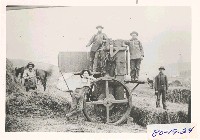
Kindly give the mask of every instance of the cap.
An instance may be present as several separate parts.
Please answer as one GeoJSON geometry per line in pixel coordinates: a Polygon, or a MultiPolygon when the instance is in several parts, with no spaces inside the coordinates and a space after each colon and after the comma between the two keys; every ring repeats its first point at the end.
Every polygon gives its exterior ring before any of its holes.
{"type": "Polygon", "coordinates": [[[104,27],[100,25],[96,27],[96,29],[100,28],[104,29],[104,27]]]}
{"type": "Polygon", "coordinates": [[[138,36],[138,33],[135,31],[134,31],[130,33],[130,35],[135,34],[138,36]]]}
{"type": "Polygon", "coordinates": [[[162,66],[158,69],[160,70],[161,69],[165,70],[164,66],[162,66]]]}
{"type": "Polygon", "coordinates": [[[82,70],[80,74],[83,75],[86,70],[90,76],[91,75],[92,75],[90,71],[91,70],[85,69],[83,70],[82,70]]]}
{"type": "Polygon", "coordinates": [[[35,65],[31,62],[29,62],[27,66],[28,69],[30,66],[34,67],[35,65]]]}

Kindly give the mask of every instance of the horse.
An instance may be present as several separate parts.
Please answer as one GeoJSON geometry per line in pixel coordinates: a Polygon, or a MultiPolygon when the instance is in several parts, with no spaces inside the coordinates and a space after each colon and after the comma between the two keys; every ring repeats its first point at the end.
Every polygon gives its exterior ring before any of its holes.
{"type": "Polygon", "coordinates": [[[44,92],[46,90],[46,86],[48,73],[47,71],[40,69],[36,69],[36,76],[38,80],[40,80],[44,88],[44,92]]]}
{"type": "Polygon", "coordinates": [[[20,73],[20,80],[22,84],[22,82],[23,75],[25,68],[26,67],[23,67],[17,68],[16,66],[15,71],[15,75],[18,79],[20,73]]]}
{"type": "Polygon", "coordinates": [[[153,89],[154,85],[154,81],[149,78],[147,78],[147,82],[149,86],[153,89]]]}

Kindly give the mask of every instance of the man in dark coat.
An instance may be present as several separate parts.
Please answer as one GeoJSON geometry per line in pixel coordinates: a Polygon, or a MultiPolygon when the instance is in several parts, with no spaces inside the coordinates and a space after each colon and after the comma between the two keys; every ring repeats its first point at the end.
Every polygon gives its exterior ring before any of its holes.
{"type": "Polygon", "coordinates": [[[163,109],[167,110],[165,109],[167,109],[166,102],[166,95],[168,88],[168,82],[167,77],[164,73],[163,71],[166,69],[162,66],[159,68],[160,73],[159,71],[159,73],[155,78],[155,93],[157,97],[156,106],[156,107],[160,107],[160,97],[162,94],[162,99],[163,109]]]}
{"type": "Polygon", "coordinates": [[[93,66],[98,62],[94,62],[95,55],[97,51],[101,48],[103,43],[106,42],[107,38],[107,36],[104,32],[103,34],[102,31],[103,27],[101,26],[97,26],[96,29],[98,30],[97,34],[93,35],[89,42],[86,46],[87,47],[88,47],[92,44],[91,50],[90,53],[90,69],[91,71],[95,71],[95,68],[93,68],[98,66],[93,66]]]}
{"type": "Polygon", "coordinates": [[[133,37],[130,40],[126,41],[124,41],[124,44],[129,46],[130,58],[130,67],[131,73],[130,71],[131,80],[133,81],[137,81],[139,77],[139,74],[141,62],[143,59],[144,55],[143,46],[142,48],[142,43],[137,39],[138,33],[134,31],[131,33],[129,34],[133,37]]]}

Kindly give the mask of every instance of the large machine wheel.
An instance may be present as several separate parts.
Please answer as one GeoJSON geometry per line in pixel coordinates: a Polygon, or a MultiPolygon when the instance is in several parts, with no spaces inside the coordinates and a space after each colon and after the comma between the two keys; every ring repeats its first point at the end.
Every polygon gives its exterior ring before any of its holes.
{"type": "Polygon", "coordinates": [[[95,100],[89,101],[85,99],[84,102],[84,107],[83,112],[88,121],[94,122],[105,123],[110,123],[116,125],[117,125],[125,121],[129,115],[131,110],[132,104],[132,97],[128,88],[128,87],[121,82],[115,79],[107,78],[103,77],[99,79],[91,86],[91,95],[96,97],[95,100]]]}

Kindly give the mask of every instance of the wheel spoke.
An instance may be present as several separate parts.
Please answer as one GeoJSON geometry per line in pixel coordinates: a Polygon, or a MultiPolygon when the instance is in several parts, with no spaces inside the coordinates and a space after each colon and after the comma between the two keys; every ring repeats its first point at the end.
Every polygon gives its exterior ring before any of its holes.
{"type": "Polygon", "coordinates": [[[106,106],[106,115],[107,113],[106,118],[106,123],[109,123],[109,108],[110,110],[109,106],[106,106]]]}
{"type": "Polygon", "coordinates": [[[126,99],[122,100],[111,100],[112,103],[128,103],[128,100],[126,99]]]}
{"type": "Polygon", "coordinates": [[[110,97],[109,96],[109,92],[108,81],[106,79],[106,98],[110,97]]]}
{"type": "Polygon", "coordinates": [[[93,105],[98,104],[103,104],[103,101],[101,100],[96,101],[86,102],[86,104],[91,105],[89,104],[93,105]]]}

